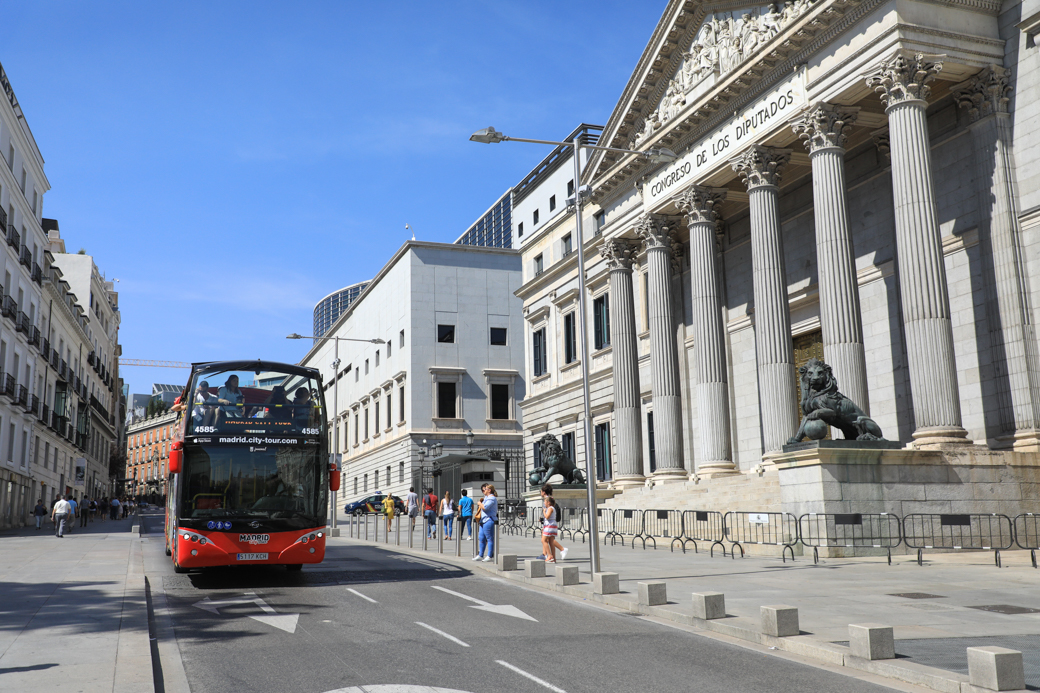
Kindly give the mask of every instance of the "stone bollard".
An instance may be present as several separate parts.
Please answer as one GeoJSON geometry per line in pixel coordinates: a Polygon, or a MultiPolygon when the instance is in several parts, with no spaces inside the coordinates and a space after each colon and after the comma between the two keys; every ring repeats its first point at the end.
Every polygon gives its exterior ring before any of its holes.
{"type": "Polygon", "coordinates": [[[593,574],[594,593],[602,595],[610,595],[619,593],[619,578],[618,573],[602,572],[593,574]]]}
{"type": "Polygon", "coordinates": [[[529,578],[542,578],[546,577],[545,566],[545,560],[529,559],[525,561],[525,576],[529,578]]]}
{"type": "Polygon", "coordinates": [[[661,581],[655,582],[641,582],[637,583],[639,604],[650,606],[662,605],[667,603],[666,588],[666,583],[661,581]]]}
{"type": "Polygon", "coordinates": [[[849,624],[849,645],[853,656],[870,660],[895,659],[893,627],[877,624],[849,624]]]}
{"type": "Polygon", "coordinates": [[[517,571],[517,555],[513,554],[498,554],[498,562],[499,568],[503,571],[517,571]]]}
{"type": "Polygon", "coordinates": [[[1022,652],[994,646],[987,647],[967,647],[967,654],[969,670],[969,681],[971,685],[994,691],[1025,689],[1022,652]]]}
{"type": "Polygon", "coordinates": [[[557,565],[556,570],[556,584],[563,586],[575,585],[579,583],[579,568],[575,565],[557,565]]]}
{"type": "Polygon", "coordinates": [[[774,605],[770,606],[762,606],[760,611],[761,615],[761,626],[763,634],[779,637],[795,636],[800,634],[798,612],[797,608],[784,605],[774,605]]]}
{"type": "Polygon", "coordinates": [[[692,600],[693,616],[699,619],[708,620],[725,618],[725,602],[723,593],[715,592],[708,592],[706,593],[692,593],[692,600]]]}

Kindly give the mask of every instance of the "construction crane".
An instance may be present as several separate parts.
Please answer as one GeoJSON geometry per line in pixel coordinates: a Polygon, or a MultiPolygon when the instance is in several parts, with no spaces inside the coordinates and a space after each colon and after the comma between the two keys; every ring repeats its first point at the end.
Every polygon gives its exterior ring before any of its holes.
{"type": "Polygon", "coordinates": [[[120,358],[118,362],[120,366],[141,366],[171,368],[192,368],[190,363],[175,361],[134,359],[120,358]]]}

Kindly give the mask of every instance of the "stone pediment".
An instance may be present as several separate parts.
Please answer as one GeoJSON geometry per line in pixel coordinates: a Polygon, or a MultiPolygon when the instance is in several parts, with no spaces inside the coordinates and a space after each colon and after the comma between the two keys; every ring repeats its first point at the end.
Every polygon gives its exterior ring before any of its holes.
{"type": "Polygon", "coordinates": [[[743,7],[730,9],[718,8],[706,14],[688,46],[682,44],[682,62],[668,80],[662,97],[628,131],[627,148],[638,149],[689,104],[712,87],[723,77],[767,47],[770,41],[812,7],[814,0],[791,0],[751,8],[743,7]]]}

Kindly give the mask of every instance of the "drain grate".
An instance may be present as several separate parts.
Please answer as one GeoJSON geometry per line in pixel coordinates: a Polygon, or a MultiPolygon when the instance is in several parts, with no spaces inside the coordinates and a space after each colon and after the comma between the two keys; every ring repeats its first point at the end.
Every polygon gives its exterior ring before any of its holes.
{"type": "Polygon", "coordinates": [[[945,598],[945,595],[940,595],[916,592],[910,592],[908,593],[899,593],[889,594],[888,596],[900,597],[910,599],[930,599],[945,598]]]}
{"type": "Polygon", "coordinates": [[[970,606],[968,608],[981,610],[1009,615],[1022,614],[1040,613],[1040,609],[1001,604],[997,605],[992,605],[970,606]]]}

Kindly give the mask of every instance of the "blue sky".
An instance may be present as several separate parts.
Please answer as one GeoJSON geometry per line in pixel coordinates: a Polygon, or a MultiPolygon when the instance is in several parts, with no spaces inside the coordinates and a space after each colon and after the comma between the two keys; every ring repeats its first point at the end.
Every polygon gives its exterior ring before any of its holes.
{"type": "MultiPolygon", "coordinates": [[[[108,278],[119,278],[123,357],[188,361],[259,357],[296,362],[310,343],[283,339],[289,332],[311,333],[313,303],[334,289],[372,277],[407,238],[406,222],[421,240],[451,242],[548,152],[538,145],[469,143],[468,134],[487,125],[520,137],[560,139],[580,122],[605,123],[665,7],[663,3],[604,0],[572,2],[241,2],[118,3],[36,1],[5,5],[1,59],[43,154],[52,190],[44,197],[44,216],[58,219],[69,252],[85,247],[108,278]]],[[[188,371],[127,367],[121,371],[132,392],[149,392],[151,382],[184,382],[188,371]]]]}

